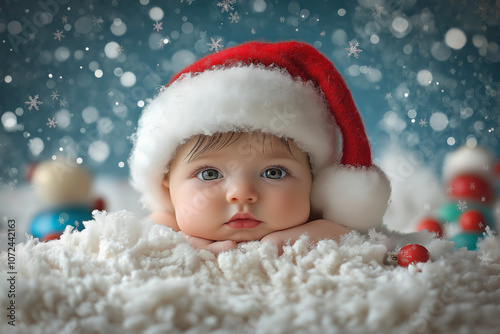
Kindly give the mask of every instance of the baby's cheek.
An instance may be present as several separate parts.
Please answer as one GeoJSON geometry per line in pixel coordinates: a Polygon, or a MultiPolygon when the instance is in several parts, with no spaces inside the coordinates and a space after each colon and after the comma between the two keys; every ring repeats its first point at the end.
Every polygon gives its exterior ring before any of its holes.
{"type": "Polygon", "coordinates": [[[276,197],[276,205],[280,212],[284,215],[289,219],[294,220],[298,220],[302,223],[306,222],[309,216],[310,210],[310,202],[309,197],[304,194],[289,192],[276,197]]]}

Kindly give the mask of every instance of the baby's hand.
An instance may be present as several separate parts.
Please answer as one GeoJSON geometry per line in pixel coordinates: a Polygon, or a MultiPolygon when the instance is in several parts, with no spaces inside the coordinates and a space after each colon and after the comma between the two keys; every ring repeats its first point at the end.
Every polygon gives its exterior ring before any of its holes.
{"type": "Polygon", "coordinates": [[[217,256],[221,253],[227,251],[237,248],[237,243],[233,241],[229,240],[221,241],[214,241],[201,238],[192,236],[186,236],[186,239],[190,242],[191,246],[197,249],[205,249],[210,251],[217,256]]]}
{"type": "Polygon", "coordinates": [[[278,253],[279,255],[283,254],[283,246],[288,242],[292,245],[303,235],[308,235],[311,242],[315,243],[325,239],[331,239],[338,240],[341,235],[349,233],[351,230],[344,226],[327,220],[316,220],[301,225],[271,233],[265,236],[261,240],[261,242],[270,242],[274,244],[278,247],[278,253]]]}

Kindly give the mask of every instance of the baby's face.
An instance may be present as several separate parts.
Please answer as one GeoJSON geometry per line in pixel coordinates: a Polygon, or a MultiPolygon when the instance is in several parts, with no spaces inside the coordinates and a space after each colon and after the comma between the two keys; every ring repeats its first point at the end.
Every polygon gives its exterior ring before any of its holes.
{"type": "Polygon", "coordinates": [[[289,149],[280,143],[278,139],[272,136],[242,134],[236,141],[222,148],[196,154],[190,160],[189,153],[197,140],[191,140],[180,149],[171,164],[169,172],[163,183],[169,192],[178,226],[185,234],[212,240],[232,240],[237,242],[257,240],[272,232],[300,225],[307,222],[310,212],[310,198],[312,178],[308,156],[292,143],[289,149]]]}

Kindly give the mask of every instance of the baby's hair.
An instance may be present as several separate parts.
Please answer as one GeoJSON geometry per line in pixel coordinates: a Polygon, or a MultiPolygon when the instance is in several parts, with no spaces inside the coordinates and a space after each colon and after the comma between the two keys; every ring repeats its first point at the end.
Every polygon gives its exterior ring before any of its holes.
{"type": "MultiPolygon", "coordinates": [[[[197,140],[194,146],[187,155],[186,158],[190,161],[197,156],[210,151],[217,151],[237,141],[244,132],[225,132],[221,133],[217,133],[213,135],[198,135],[197,140]]],[[[255,135],[260,137],[262,144],[263,144],[268,136],[271,136],[270,146],[273,151],[273,145],[279,145],[287,150],[294,159],[294,157],[290,144],[294,140],[287,138],[281,138],[261,132],[251,132],[251,141],[255,135]]],[[[263,145],[264,153],[265,156],[265,145],[263,145]]]]}

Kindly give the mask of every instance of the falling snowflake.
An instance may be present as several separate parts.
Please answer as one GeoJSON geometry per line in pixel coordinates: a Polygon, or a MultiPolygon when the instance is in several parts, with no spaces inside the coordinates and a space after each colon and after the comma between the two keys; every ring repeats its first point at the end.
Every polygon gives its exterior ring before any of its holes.
{"type": "Polygon", "coordinates": [[[58,100],[59,95],[57,91],[52,91],[51,96],[52,100],[58,100]]]}
{"type": "Polygon", "coordinates": [[[462,81],[461,79],[461,83],[464,87],[465,86],[467,82],[464,78],[462,81]]]}
{"type": "Polygon", "coordinates": [[[35,110],[39,110],[38,104],[39,105],[43,104],[43,102],[39,101],[39,96],[37,93],[34,98],[28,95],[28,101],[25,101],[25,104],[28,105],[28,110],[32,110],[32,108],[35,108],[35,110]]]}
{"type": "MultiPolygon", "coordinates": [[[[189,4],[187,5],[190,5],[195,1],[193,0],[187,0],[185,1],[189,4]]],[[[181,3],[185,2],[183,1],[185,0],[180,0],[181,3]]]]}
{"type": "Polygon", "coordinates": [[[153,30],[154,30],[158,32],[161,30],[163,30],[162,24],[164,23],[162,22],[155,21],[155,23],[153,25],[153,30]]]}
{"type": "Polygon", "coordinates": [[[67,23],[68,21],[68,17],[66,16],[62,16],[62,23],[67,23]]]}
{"type": "Polygon", "coordinates": [[[392,93],[388,92],[390,93],[388,93],[385,95],[385,99],[390,100],[392,97],[392,93]]]}
{"type": "Polygon", "coordinates": [[[349,56],[354,55],[355,58],[357,58],[360,56],[357,54],[363,51],[360,49],[358,49],[359,43],[352,44],[351,40],[350,42],[349,40],[349,48],[345,48],[346,51],[348,51],[348,57],[351,57],[349,56]]]}
{"type": "Polygon", "coordinates": [[[254,28],[251,29],[251,34],[256,34],[256,32],[254,28]]]}
{"type": "Polygon", "coordinates": [[[280,23],[284,23],[285,21],[285,17],[281,16],[279,19],[280,23]]]}
{"type": "Polygon", "coordinates": [[[59,31],[58,28],[54,34],[53,32],[54,37],[54,41],[56,39],[60,41],[61,41],[62,38],[66,36],[63,35],[63,31],[59,31]]]}
{"type": "Polygon", "coordinates": [[[478,257],[481,262],[481,264],[486,266],[490,264],[493,260],[491,256],[490,252],[486,252],[482,251],[480,256],[478,256],[478,257]]]}
{"type": "Polygon", "coordinates": [[[326,34],[326,33],[324,30],[320,32],[320,36],[324,37],[326,34]]]}
{"type": "Polygon", "coordinates": [[[75,227],[77,227],[78,228],[80,224],[78,221],[75,221],[74,223],[75,227]]]}
{"type": "Polygon", "coordinates": [[[60,107],[65,107],[67,106],[67,102],[66,99],[60,99],[59,102],[60,107]]]}
{"type": "Polygon", "coordinates": [[[465,200],[459,200],[457,203],[457,209],[461,211],[462,212],[466,211],[468,208],[467,201],[465,200]]]}
{"type": "Polygon", "coordinates": [[[451,194],[453,191],[453,187],[449,186],[448,185],[446,192],[448,193],[446,194],[451,194]]]}
{"type": "Polygon", "coordinates": [[[470,184],[469,190],[470,189],[471,190],[475,190],[476,188],[476,186],[474,182],[473,182],[471,183],[470,184]]]}
{"type": "Polygon", "coordinates": [[[55,128],[57,123],[54,118],[50,119],[51,118],[47,118],[48,122],[45,124],[48,125],[49,128],[55,128]]]}
{"type": "Polygon", "coordinates": [[[120,54],[123,53],[124,49],[123,46],[120,45],[117,49],[116,47],[116,51],[120,54]]]}
{"type": "Polygon", "coordinates": [[[428,120],[427,122],[426,118],[422,119],[420,119],[419,124],[422,128],[423,127],[425,126],[425,128],[428,124],[428,120]]]}
{"type": "Polygon", "coordinates": [[[30,41],[34,41],[35,39],[35,35],[36,37],[35,33],[30,33],[28,37],[28,38],[30,41]]]}
{"type": "Polygon", "coordinates": [[[166,37],[165,38],[161,38],[158,42],[158,47],[160,47],[162,49],[168,44],[170,43],[170,39],[166,37]]]}
{"type": "Polygon", "coordinates": [[[239,16],[237,11],[233,12],[235,13],[230,13],[230,17],[228,18],[231,22],[232,23],[238,23],[240,19],[240,16],[239,16]]]}
{"type": "Polygon", "coordinates": [[[206,43],[207,46],[209,46],[209,51],[213,51],[218,52],[219,50],[220,49],[224,46],[219,43],[222,41],[222,38],[217,38],[217,40],[213,40],[215,39],[211,37],[211,43],[206,43]]]}
{"type": "Polygon", "coordinates": [[[221,7],[221,13],[228,12],[234,10],[233,4],[236,3],[236,0],[221,0],[223,1],[219,1],[217,4],[218,7],[221,7]]]}
{"type": "Polygon", "coordinates": [[[94,10],[94,5],[92,4],[89,5],[89,10],[92,11],[94,10]]]}
{"type": "Polygon", "coordinates": [[[61,225],[65,225],[65,221],[63,217],[60,216],[58,219],[59,224],[61,225]]]}
{"type": "Polygon", "coordinates": [[[429,26],[428,25],[424,25],[423,28],[424,31],[427,32],[429,31],[429,26]]]}
{"type": "Polygon", "coordinates": [[[385,11],[385,8],[383,6],[377,5],[372,9],[372,15],[376,17],[380,17],[385,11]]]}
{"type": "Polygon", "coordinates": [[[40,188],[36,185],[31,185],[32,192],[33,191],[35,194],[39,194],[40,192],[40,188]]]}
{"type": "Polygon", "coordinates": [[[104,22],[104,21],[101,17],[97,17],[93,16],[93,22],[94,26],[96,26],[101,27],[101,26],[104,22]]]}

